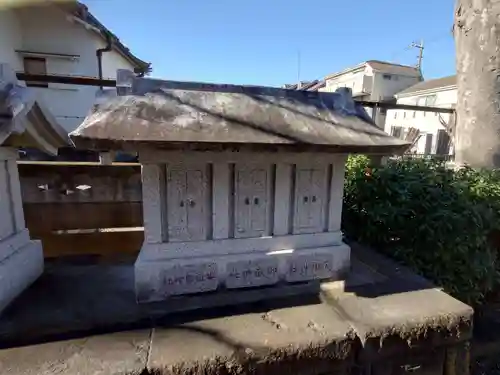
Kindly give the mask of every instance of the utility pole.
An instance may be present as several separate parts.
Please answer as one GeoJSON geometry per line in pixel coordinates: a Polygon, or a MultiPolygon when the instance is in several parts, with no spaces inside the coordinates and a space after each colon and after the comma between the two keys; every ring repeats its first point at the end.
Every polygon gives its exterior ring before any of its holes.
{"type": "Polygon", "coordinates": [[[422,40],[421,39],[420,43],[413,42],[411,45],[412,48],[416,48],[419,49],[419,55],[416,57],[418,58],[416,67],[421,71],[422,69],[422,63],[424,47],[424,41],[422,40]]]}

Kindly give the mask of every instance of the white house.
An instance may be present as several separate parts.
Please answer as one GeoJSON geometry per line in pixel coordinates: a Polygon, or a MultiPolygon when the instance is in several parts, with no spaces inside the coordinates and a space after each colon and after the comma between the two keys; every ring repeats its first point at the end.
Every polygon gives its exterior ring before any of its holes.
{"type": "Polygon", "coordinates": [[[145,240],[135,265],[136,294],[139,302],[157,301],[175,295],[276,285],[322,279],[342,280],[350,266],[350,248],[342,241],[341,222],[343,185],[346,154],[352,152],[387,154],[401,152],[408,146],[404,141],[390,136],[371,124],[367,115],[353,100],[349,90],[341,89],[335,93],[296,91],[277,88],[166,81],[136,77],[130,72],[120,72],[117,82],[117,96],[99,104],[96,109],[71,136],[76,145],[86,148],[129,150],[138,151],[142,169],[143,201],[145,240]]]}
{"type": "Polygon", "coordinates": [[[0,312],[26,288],[40,276],[43,271],[44,262],[41,242],[30,240],[29,232],[25,225],[19,177],[16,160],[18,154],[16,149],[23,146],[36,147],[50,154],[57,153],[58,148],[70,145],[70,141],[66,132],[55,120],[47,109],[40,103],[36,101],[33,91],[18,84],[14,70],[7,64],[0,64],[0,312]]]}
{"type": "MultiPolygon", "coordinates": [[[[404,138],[411,128],[418,130],[418,139],[411,151],[417,154],[430,154],[449,155],[453,154],[453,148],[450,141],[450,137],[445,129],[449,126],[453,127],[454,116],[447,114],[442,114],[434,112],[429,112],[397,109],[388,111],[385,129],[386,132],[396,137],[404,138]]],[[[456,75],[442,78],[424,81],[408,88],[396,94],[397,104],[402,104],[424,106],[430,106],[446,108],[454,108],[457,101],[457,96],[456,75]]]]}
{"type": "MultiPolygon", "coordinates": [[[[97,54],[102,54],[102,78],[115,79],[117,69],[127,69],[143,72],[149,71],[149,64],[134,56],[124,44],[93,16],[83,4],[76,2],[51,2],[47,1],[46,5],[18,7],[8,10],[0,11],[0,62],[7,63],[17,71],[35,74],[53,74],[99,77],[99,66],[97,54]],[[108,35],[112,43],[111,51],[96,52],[107,47],[108,35]]],[[[94,102],[97,87],[82,86],[35,82],[25,82],[36,94],[37,101],[43,103],[68,133],[75,129],[84,119],[94,102]]]]}

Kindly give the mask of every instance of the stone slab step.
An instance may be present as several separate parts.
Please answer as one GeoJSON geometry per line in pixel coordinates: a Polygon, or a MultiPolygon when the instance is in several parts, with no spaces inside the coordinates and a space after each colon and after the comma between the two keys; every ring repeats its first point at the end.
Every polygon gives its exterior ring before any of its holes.
{"type": "Polygon", "coordinates": [[[235,374],[250,373],[257,374],[298,373],[306,375],[314,375],[335,371],[341,373],[352,366],[358,345],[351,328],[326,303],[304,306],[274,309],[266,312],[227,316],[144,330],[117,333],[10,349],[0,350],[0,373],[9,375],[70,374],[88,375],[93,374],[142,374],[146,373],[157,374],[235,374]]]}

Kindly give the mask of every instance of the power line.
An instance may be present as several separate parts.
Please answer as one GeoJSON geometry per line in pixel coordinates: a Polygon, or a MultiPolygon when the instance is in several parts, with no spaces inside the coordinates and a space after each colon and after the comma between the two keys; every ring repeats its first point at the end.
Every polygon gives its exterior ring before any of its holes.
{"type": "MultiPolygon", "coordinates": [[[[450,34],[441,32],[441,33],[435,35],[429,38],[426,38],[425,47],[426,48],[427,48],[437,42],[439,42],[446,38],[450,37],[450,34]]],[[[411,49],[415,48],[414,44],[416,44],[420,45],[421,44],[415,42],[410,45],[406,46],[406,47],[394,52],[391,56],[390,61],[392,61],[397,62],[402,54],[405,53],[411,49]]]]}
{"type": "Polygon", "coordinates": [[[406,46],[404,49],[397,51],[393,53],[390,59],[390,61],[392,61],[396,62],[400,55],[406,52],[411,49],[411,46],[406,46]]]}

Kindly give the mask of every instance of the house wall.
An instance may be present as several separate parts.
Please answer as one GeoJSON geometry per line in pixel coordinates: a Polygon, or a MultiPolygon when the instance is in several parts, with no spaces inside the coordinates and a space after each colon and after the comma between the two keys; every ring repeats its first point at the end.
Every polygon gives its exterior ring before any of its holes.
{"type": "MultiPolygon", "coordinates": [[[[328,79],[326,79],[324,88],[319,89],[319,91],[330,92],[334,92],[339,88],[344,87],[351,88],[353,97],[357,97],[363,100],[370,100],[370,94],[373,88],[373,73],[369,67],[363,67],[353,71],[328,79]]],[[[381,118],[382,114],[380,112],[376,115],[375,120],[376,124],[383,124],[381,118]]],[[[365,109],[369,115],[373,118],[372,109],[365,106],[365,109]]]]}
{"type": "Polygon", "coordinates": [[[351,72],[326,80],[326,84],[324,88],[319,90],[327,92],[334,92],[338,89],[336,88],[345,87],[352,89],[353,97],[364,93],[370,92],[372,87],[372,77],[366,73],[364,69],[352,72],[351,72]]]}
{"type": "MultiPolygon", "coordinates": [[[[415,111],[403,110],[388,110],[385,131],[390,134],[393,127],[402,126],[402,137],[411,128],[419,129],[422,135],[412,151],[418,154],[433,154],[437,152],[438,136],[438,132],[445,129],[441,122],[449,123],[451,119],[451,114],[441,114],[434,112],[415,111]]],[[[453,108],[457,100],[457,90],[454,88],[444,90],[424,93],[416,93],[413,95],[397,98],[397,104],[417,105],[426,106],[424,105],[446,108],[453,108]],[[435,95],[435,102],[426,102],[426,98],[435,95]]],[[[449,154],[454,153],[451,147],[449,154]]]]}
{"type": "Polygon", "coordinates": [[[20,24],[18,19],[15,15],[13,11],[4,11],[6,10],[0,12],[0,50],[1,62],[7,63],[15,69],[19,71],[22,67],[22,61],[19,55],[14,51],[21,47],[23,42],[23,37],[20,24]]]}
{"type": "Polygon", "coordinates": [[[389,100],[394,99],[394,95],[401,91],[414,85],[419,82],[419,78],[414,76],[410,76],[400,75],[378,72],[373,72],[373,88],[371,92],[370,100],[374,101],[378,101],[389,100]]]}
{"type": "MultiPolygon", "coordinates": [[[[103,77],[105,79],[116,79],[116,74],[118,69],[122,69],[133,70],[134,66],[124,57],[120,54],[114,51],[103,53],[102,57],[103,77]]],[[[99,37],[92,35],[95,43],[94,57],[95,55],[95,50],[100,48],[104,48],[106,43],[99,37]]]]}
{"type": "MultiPolygon", "coordinates": [[[[23,71],[22,56],[14,50],[26,50],[36,52],[79,55],[75,60],[58,57],[46,57],[47,74],[76,75],[97,77],[98,73],[96,53],[96,49],[104,47],[105,43],[96,33],[75,22],[70,22],[66,14],[57,9],[50,7],[41,7],[35,11],[30,8],[0,13],[0,54],[2,61],[8,62],[18,71],[23,71]]],[[[38,99],[46,106],[65,129],[70,132],[78,126],[88,113],[95,100],[96,87],[55,84],[49,84],[48,88],[32,87],[38,99]]],[[[133,69],[132,65],[116,52],[112,51],[103,54],[103,77],[112,79],[116,78],[116,70],[120,68],[133,69]]]]}
{"type": "MultiPolygon", "coordinates": [[[[419,82],[419,78],[414,76],[409,76],[398,74],[385,73],[377,71],[372,71],[372,76],[373,84],[369,99],[371,101],[384,101],[393,100],[395,94],[419,82]]],[[[384,129],[387,119],[387,110],[379,110],[376,116],[375,123],[382,129],[384,129]]],[[[371,109],[368,109],[369,113],[371,113],[371,109]]]]}

